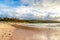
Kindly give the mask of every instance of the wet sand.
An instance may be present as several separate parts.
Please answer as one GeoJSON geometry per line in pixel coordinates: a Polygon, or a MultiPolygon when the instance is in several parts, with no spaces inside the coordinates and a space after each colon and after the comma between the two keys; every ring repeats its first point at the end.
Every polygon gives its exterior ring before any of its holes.
{"type": "Polygon", "coordinates": [[[1,23],[0,24],[0,40],[60,40],[60,28],[35,28],[21,25],[17,24],[9,24],[3,23],[5,24],[1,23]]]}

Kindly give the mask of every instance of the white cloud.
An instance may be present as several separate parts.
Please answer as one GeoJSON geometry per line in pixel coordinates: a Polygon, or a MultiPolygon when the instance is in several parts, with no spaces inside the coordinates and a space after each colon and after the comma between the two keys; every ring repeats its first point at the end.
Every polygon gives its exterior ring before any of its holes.
{"type": "MultiPolygon", "coordinates": [[[[47,17],[47,19],[49,19],[49,17],[48,16],[50,16],[51,18],[54,18],[56,16],[56,17],[60,17],[60,5],[57,5],[58,3],[55,0],[53,4],[51,4],[52,2],[49,5],[47,0],[47,4],[44,3],[43,1],[43,5],[45,5],[45,6],[38,5],[38,6],[28,6],[27,8],[26,6],[20,6],[16,8],[10,8],[10,7],[3,5],[0,4],[0,15],[3,15],[4,17],[7,16],[7,17],[17,17],[17,18],[21,18],[21,19],[28,19],[29,18],[29,19],[44,19],[45,17],[47,17]],[[48,4],[48,5],[47,4],[48,4]]],[[[25,0],[24,2],[27,1],[25,0]]],[[[58,0],[59,1],[59,0],[58,0]]],[[[27,2],[28,2],[28,1],[27,2]]],[[[50,2],[50,1],[49,2],[50,2]]]]}
{"type": "Polygon", "coordinates": [[[10,7],[4,5],[0,5],[0,16],[3,17],[12,17],[13,16],[14,8],[10,8],[10,7]]]}
{"type": "Polygon", "coordinates": [[[29,6],[31,7],[20,7],[16,9],[16,12],[20,15],[24,16],[25,14],[28,15],[26,14],[31,14],[36,18],[44,18],[49,15],[50,15],[51,18],[58,17],[60,17],[60,5],[53,5],[55,6],[45,7],[39,7],[41,6],[36,7],[32,6],[34,7],[29,6]],[[48,14],[48,15],[47,16],[47,14],[48,14]]]}

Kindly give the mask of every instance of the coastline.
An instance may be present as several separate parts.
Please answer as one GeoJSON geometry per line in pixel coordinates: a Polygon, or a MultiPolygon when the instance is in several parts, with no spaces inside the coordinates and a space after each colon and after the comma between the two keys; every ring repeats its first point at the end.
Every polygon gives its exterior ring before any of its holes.
{"type": "Polygon", "coordinates": [[[30,27],[32,26],[28,27],[30,26],[25,26],[24,23],[0,23],[0,40],[50,40],[48,39],[52,40],[55,39],[53,40],[58,40],[59,39],[60,40],[60,28],[59,27],[57,28],[47,28],[39,27],[41,28],[30,27]]]}

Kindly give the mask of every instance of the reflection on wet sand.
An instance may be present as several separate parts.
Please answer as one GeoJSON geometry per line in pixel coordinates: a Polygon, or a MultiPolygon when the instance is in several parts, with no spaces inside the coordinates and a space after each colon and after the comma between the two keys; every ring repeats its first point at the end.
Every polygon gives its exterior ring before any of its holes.
{"type": "Polygon", "coordinates": [[[47,40],[47,36],[46,33],[48,31],[44,31],[49,29],[42,29],[44,28],[39,29],[31,27],[24,26],[13,24],[15,25],[11,25],[17,28],[14,32],[12,40],[47,40]]]}
{"type": "Polygon", "coordinates": [[[60,35],[60,29],[54,28],[36,28],[25,26],[18,25],[16,24],[11,25],[17,28],[14,32],[12,40],[56,40],[60,40],[60,37],[59,39],[60,35]],[[15,38],[16,38],[17,39],[15,39],[15,38]]]}
{"type": "Polygon", "coordinates": [[[0,24],[0,40],[60,40],[60,28],[41,28],[43,27],[39,28],[30,27],[26,26],[17,24],[7,24],[3,23],[5,24],[0,24]]]}

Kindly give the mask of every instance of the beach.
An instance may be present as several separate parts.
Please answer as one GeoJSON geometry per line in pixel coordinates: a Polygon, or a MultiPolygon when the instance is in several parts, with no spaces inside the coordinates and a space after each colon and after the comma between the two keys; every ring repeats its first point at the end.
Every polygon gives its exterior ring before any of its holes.
{"type": "Polygon", "coordinates": [[[13,23],[0,23],[0,40],[60,40],[60,28],[59,27],[55,28],[57,27],[52,28],[44,27],[39,27],[39,28],[31,26],[32,27],[28,26],[24,25],[25,24],[21,24],[17,23],[19,24],[13,23]]]}

